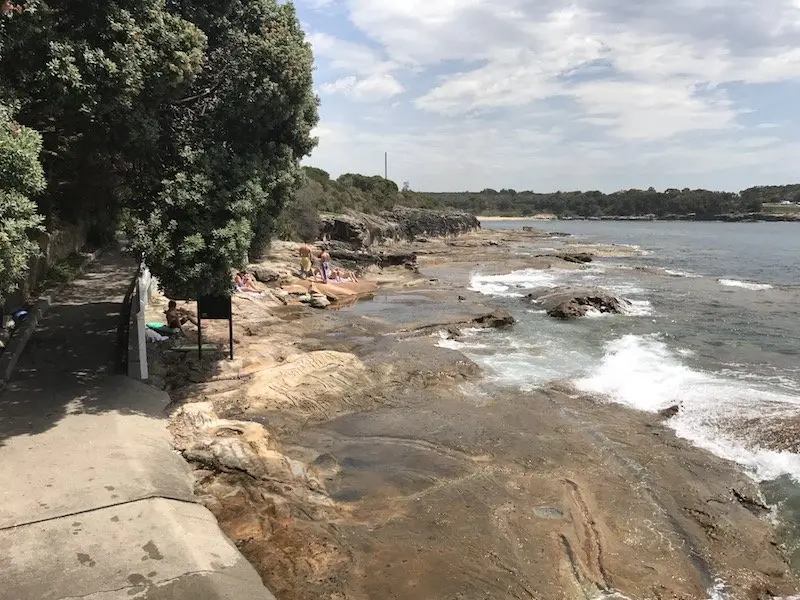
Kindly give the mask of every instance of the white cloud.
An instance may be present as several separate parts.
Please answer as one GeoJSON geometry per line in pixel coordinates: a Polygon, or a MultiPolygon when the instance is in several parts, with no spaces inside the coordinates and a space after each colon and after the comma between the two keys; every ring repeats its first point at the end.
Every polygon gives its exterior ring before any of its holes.
{"type": "Polygon", "coordinates": [[[348,74],[333,81],[320,84],[318,89],[323,93],[333,94],[340,93],[358,101],[374,101],[390,98],[403,92],[404,88],[391,73],[399,67],[396,63],[381,58],[377,52],[366,46],[344,40],[322,33],[317,33],[307,36],[318,60],[324,60],[331,70],[348,74]]]}
{"type": "Polygon", "coordinates": [[[319,10],[336,4],[336,0],[299,0],[300,3],[304,5],[313,10],[319,10]]]}
{"type": "Polygon", "coordinates": [[[340,93],[359,101],[376,101],[390,98],[404,92],[403,86],[390,74],[377,74],[361,78],[350,76],[339,79],[331,83],[321,84],[320,91],[331,94],[340,93]]]}
{"type": "Polygon", "coordinates": [[[675,0],[661,3],[624,0],[405,0],[398,2],[343,0],[350,21],[368,41],[360,45],[322,32],[309,36],[327,79],[318,85],[322,94],[338,94],[357,102],[397,99],[391,105],[401,111],[410,131],[393,131],[379,119],[367,124],[360,109],[334,116],[339,120],[314,157],[337,165],[350,160],[349,172],[389,149],[400,179],[429,181],[432,187],[460,189],[471,186],[510,185],[521,188],[526,177],[562,188],[579,187],[612,172],[630,180],[666,171],[696,175],[735,169],[793,172],[785,157],[797,148],[777,137],[764,137],[769,123],[747,127],[748,114],[758,107],[758,85],[800,81],[800,0],[675,0]],[[408,105],[402,95],[407,87],[416,94],[408,105]],[[754,91],[745,98],[736,91],[748,86],[754,91]],[[558,184],[559,177],[574,181],[575,185],[558,184]]]}
{"type": "Polygon", "coordinates": [[[679,2],[675,8],[623,5],[622,0],[591,0],[570,4],[555,1],[527,2],[520,0],[410,0],[400,3],[377,3],[370,0],[350,0],[353,21],[384,46],[391,58],[430,66],[448,58],[484,62],[480,66],[451,75],[417,100],[416,107],[441,114],[462,114],[479,109],[526,105],[539,99],[561,95],[575,96],[591,118],[601,112],[618,124],[621,137],[636,137],[635,128],[643,128],[639,137],[670,136],[695,129],[735,126],[735,113],[721,92],[713,100],[692,91],[697,85],[716,86],[728,82],[763,83],[800,78],[800,49],[776,43],[789,15],[797,16],[797,8],[785,0],[722,2],[679,2]],[[598,59],[609,63],[617,74],[618,84],[570,83],[567,76],[598,59]],[[746,31],[752,46],[743,48],[738,31],[746,31]],[[648,126],[647,117],[664,120],[656,127],[648,126]],[[727,22],[731,29],[709,27],[715,23],[727,22]],[[632,101],[626,102],[622,92],[628,86],[632,101]],[[773,20],[763,20],[772,10],[773,20]]]}
{"type": "Polygon", "coordinates": [[[666,138],[680,133],[705,130],[726,129],[735,126],[736,112],[722,93],[716,98],[701,97],[692,86],[682,85],[667,86],[645,82],[596,81],[579,86],[574,93],[585,113],[591,117],[606,118],[605,122],[619,138],[630,140],[653,140],[666,138]]]}

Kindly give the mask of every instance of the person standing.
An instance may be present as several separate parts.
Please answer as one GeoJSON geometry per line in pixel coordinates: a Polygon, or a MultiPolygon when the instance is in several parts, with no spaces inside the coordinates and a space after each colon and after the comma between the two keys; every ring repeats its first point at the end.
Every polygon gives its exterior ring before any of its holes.
{"type": "Polygon", "coordinates": [[[300,266],[301,278],[304,279],[313,275],[311,255],[312,257],[312,250],[307,242],[300,246],[299,250],[300,260],[300,266]]]}
{"type": "Polygon", "coordinates": [[[323,251],[320,257],[321,263],[321,271],[324,283],[328,283],[328,281],[330,270],[330,264],[331,258],[326,246],[323,246],[323,251]]]}

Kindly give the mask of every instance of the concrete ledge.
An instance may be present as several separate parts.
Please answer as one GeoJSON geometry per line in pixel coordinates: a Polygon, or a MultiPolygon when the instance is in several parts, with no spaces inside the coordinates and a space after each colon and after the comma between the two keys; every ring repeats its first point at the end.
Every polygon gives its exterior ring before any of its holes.
{"type": "Polygon", "coordinates": [[[255,570],[219,528],[212,514],[200,505],[157,498],[134,502],[40,523],[0,530],[0,570],[3,574],[3,584],[0,588],[0,600],[61,600],[77,598],[99,600],[133,599],[148,600],[276,600],[264,586],[255,570]]]}
{"type": "MultiPolygon", "coordinates": [[[[12,376],[18,362],[39,322],[49,310],[52,303],[52,298],[66,288],[72,282],[66,282],[53,290],[47,295],[40,298],[29,313],[27,318],[20,329],[12,336],[7,347],[0,355],[0,390],[1,392],[12,376]]],[[[76,277],[81,275],[87,267],[101,256],[105,249],[101,248],[88,256],[79,266],[76,272],[76,277]]]]}

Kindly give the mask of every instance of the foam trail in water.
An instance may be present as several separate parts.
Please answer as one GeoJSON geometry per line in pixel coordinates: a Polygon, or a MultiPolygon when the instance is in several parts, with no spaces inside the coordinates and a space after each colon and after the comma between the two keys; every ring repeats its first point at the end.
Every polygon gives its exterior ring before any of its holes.
{"type": "Polygon", "coordinates": [[[665,273],[669,275],[674,277],[693,278],[702,278],[702,275],[694,274],[695,273],[681,271],[679,270],[665,269],[665,273]]]}
{"type": "Polygon", "coordinates": [[[761,419],[795,414],[800,407],[800,396],[769,391],[749,383],[715,376],[692,369],[681,362],[657,336],[626,335],[607,344],[604,356],[589,375],[575,381],[576,387],[582,391],[606,395],[616,402],[641,410],[653,412],[679,404],[682,410],[668,422],[678,435],[718,455],[741,464],[758,480],[769,480],[788,474],[800,481],[800,455],[753,447],[721,428],[723,424],[740,423],[747,419],[761,419]]]}
{"type": "Polygon", "coordinates": [[[760,283],[744,281],[733,279],[719,279],[718,282],[722,285],[728,287],[736,287],[754,291],[759,291],[773,289],[773,286],[769,284],[760,283]]]}
{"type": "Polygon", "coordinates": [[[479,292],[486,295],[507,296],[524,296],[519,292],[511,291],[515,289],[531,289],[539,287],[556,287],[557,274],[536,269],[525,269],[502,275],[486,275],[476,274],[472,276],[470,290],[479,292]]]}

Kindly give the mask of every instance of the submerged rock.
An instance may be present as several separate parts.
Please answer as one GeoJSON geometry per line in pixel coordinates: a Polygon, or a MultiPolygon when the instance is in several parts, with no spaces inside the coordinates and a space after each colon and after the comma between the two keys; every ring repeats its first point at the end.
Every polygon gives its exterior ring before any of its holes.
{"type": "Polygon", "coordinates": [[[547,312],[549,316],[564,320],[585,317],[592,309],[601,313],[619,314],[624,312],[625,307],[630,304],[627,300],[613,296],[601,290],[564,290],[552,291],[539,296],[532,294],[528,295],[529,300],[547,312]]]}

